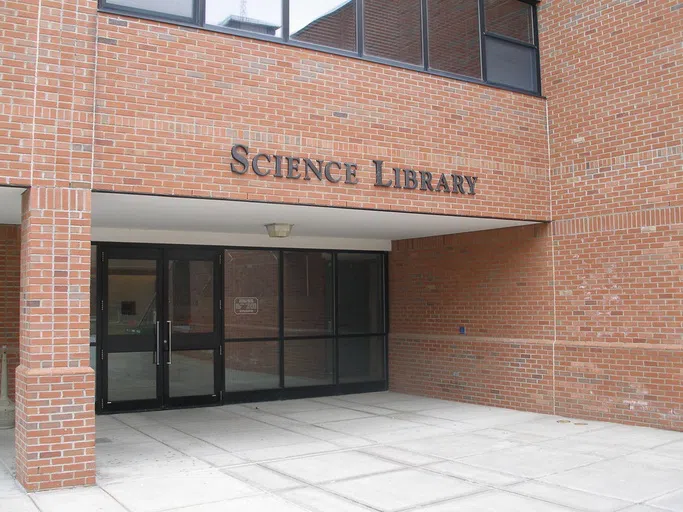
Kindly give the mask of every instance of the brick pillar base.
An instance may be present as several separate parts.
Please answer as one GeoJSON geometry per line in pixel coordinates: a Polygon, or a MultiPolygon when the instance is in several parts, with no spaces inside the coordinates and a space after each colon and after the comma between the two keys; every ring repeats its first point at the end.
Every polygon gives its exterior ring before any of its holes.
{"type": "Polygon", "coordinates": [[[90,485],[95,485],[95,422],[93,397],[96,376],[90,367],[64,368],[48,368],[30,369],[20,365],[16,372],[17,399],[16,408],[16,434],[17,479],[29,492],[54,488],[90,485]]]}

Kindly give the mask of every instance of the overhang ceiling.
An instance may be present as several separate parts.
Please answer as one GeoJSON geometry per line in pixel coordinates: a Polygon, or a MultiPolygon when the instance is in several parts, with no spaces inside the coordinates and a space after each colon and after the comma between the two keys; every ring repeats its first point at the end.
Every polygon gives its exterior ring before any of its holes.
{"type": "Polygon", "coordinates": [[[221,243],[220,235],[231,235],[231,239],[250,242],[256,245],[273,246],[273,239],[268,239],[264,225],[271,223],[288,223],[294,226],[289,238],[276,240],[278,246],[295,247],[298,241],[308,248],[312,239],[370,241],[388,248],[392,240],[416,238],[527,225],[534,222],[367,210],[235,201],[103,193],[93,193],[93,237],[114,236],[119,239],[127,231],[135,240],[113,240],[116,241],[140,241],[141,233],[147,232],[150,241],[159,241],[154,232],[186,234],[186,239],[196,241],[205,233],[206,244],[221,243]]]}

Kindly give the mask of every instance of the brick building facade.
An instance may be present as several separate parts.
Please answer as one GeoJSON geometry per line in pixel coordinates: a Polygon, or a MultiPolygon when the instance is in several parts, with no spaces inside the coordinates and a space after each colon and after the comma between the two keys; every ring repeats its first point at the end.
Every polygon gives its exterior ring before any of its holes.
{"type": "MultiPolygon", "coordinates": [[[[554,414],[683,430],[683,216],[681,15],[677,0],[649,2],[543,0],[531,10],[516,0],[462,0],[450,11],[440,1],[338,2],[343,38],[325,26],[335,13],[306,25],[288,41],[197,24],[197,18],[167,18],[126,9],[131,2],[9,0],[0,5],[0,142],[0,345],[10,346],[10,394],[16,402],[17,478],[28,490],[94,484],[95,400],[106,406],[104,374],[90,360],[109,357],[101,351],[108,275],[90,260],[101,258],[113,270],[116,251],[126,247],[173,252],[175,246],[216,247],[216,266],[215,318],[237,329],[236,344],[215,346],[217,372],[259,365],[259,373],[301,371],[300,377],[323,380],[331,374],[314,361],[346,365],[338,351],[364,358],[356,372],[372,374],[396,391],[554,414]],[[325,309],[324,286],[330,286],[331,304],[352,303],[355,292],[340,296],[344,251],[370,252],[386,263],[386,326],[344,331],[343,311],[325,309]],[[244,343],[261,320],[225,314],[229,302],[260,294],[271,332],[244,343]],[[248,260],[265,266],[240,269],[245,296],[222,258],[224,247],[262,249],[248,260]],[[322,261],[286,264],[286,249],[324,251],[335,271],[325,285],[322,261]],[[249,164],[261,152],[261,177],[254,168],[242,170],[230,151],[236,143],[248,148],[249,164]],[[292,236],[282,241],[267,238],[264,223],[293,222],[292,236]],[[528,87],[511,69],[497,69],[512,58],[529,63],[528,87]],[[287,321],[312,331],[287,345],[287,321]],[[536,87],[534,54],[540,52],[541,90],[536,87]],[[319,164],[320,179],[305,169],[304,158],[319,164]],[[401,22],[431,13],[420,26],[401,22]],[[297,157],[301,179],[288,177],[297,157]],[[349,40],[348,33],[362,20],[364,29],[349,40]],[[408,187],[407,170],[415,171],[415,189],[408,187]],[[374,160],[384,161],[381,179],[376,176],[374,160]],[[395,29],[389,37],[381,22],[395,29]]],[[[119,316],[143,317],[143,303],[120,302],[119,316]]],[[[156,270],[167,279],[174,256],[162,256],[156,270]]],[[[146,320],[152,325],[170,314],[161,304],[146,320]]],[[[125,335],[143,335],[142,329],[128,324],[125,335]]]]}

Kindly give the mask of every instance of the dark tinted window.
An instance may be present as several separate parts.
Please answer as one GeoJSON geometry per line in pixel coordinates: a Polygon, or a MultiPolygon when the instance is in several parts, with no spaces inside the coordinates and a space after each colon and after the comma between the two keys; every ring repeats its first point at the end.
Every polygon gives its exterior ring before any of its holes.
{"type": "Polygon", "coordinates": [[[282,0],[246,0],[244,9],[240,0],[206,0],[206,24],[260,34],[280,37],[282,33],[282,0]]]}
{"type": "Polygon", "coordinates": [[[385,358],[384,353],[384,336],[368,337],[339,338],[338,342],[339,358],[339,382],[344,383],[371,381],[379,381],[384,379],[385,358]]]}
{"type": "Polygon", "coordinates": [[[538,91],[537,70],[537,58],[535,49],[493,38],[486,38],[486,57],[487,79],[491,82],[510,86],[529,91],[538,91]]]}
{"type": "Polygon", "coordinates": [[[486,27],[487,32],[492,32],[519,40],[528,43],[533,43],[534,39],[533,28],[533,10],[532,6],[518,0],[485,0],[485,5],[486,27]]]}
{"type": "Polygon", "coordinates": [[[365,0],[364,7],[364,48],[367,55],[379,57],[411,64],[419,65],[423,63],[422,53],[421,0],[365,0]]]}
{"type": "Polygon", "coordinates": [[[285,336],[313,336],[329,334],[333,334],[333,317],[334,309],[333,294],[334,286],[332,268],[332,257],[331,253],[311,252],[297,252],[284,252],[284,324],[285,336]]]}
{"type": "Polygon", "coordinates": [[[383,273],[382,256],[375,254],[351,253],[340,253],[337,260],[338,278],[338,290],[339,334],[361,334],[380,333],[384,331],[383,307],[383,273]]]}
{"type": "Polygon", "coordinates": [[[355,51],[357,47],[356,40],[356,4],[355,0],[342,1],[338,0],[315,2],[311,2],[307,0],[290,0],[290,38],[294,40],[311,43],[344,50],[355,51]]]}
{"type": "Polygon", "coordinates": [[[430,68],[451,73],[481,78],[480,42],[478,8],[478,0],[428,0],[429,44],[429,58],[430,68]]]}
{"type": "Polygon", "coordinates": [[[224,301],[225,337],[229,339],[261,338],[276,337],[279,333],[279,251],[257,250],[227,250],[224,254],[224,301]]]}
{"type": "Polygon", "coordinates": [[[122,7],[137,10],[149,11],[151,13],[157,13],[163,15],[169,15],[177,17],[192,18],[194,11],[194,4],[193,0],[106,0],[105,5],[113,7],[122,7]]]}

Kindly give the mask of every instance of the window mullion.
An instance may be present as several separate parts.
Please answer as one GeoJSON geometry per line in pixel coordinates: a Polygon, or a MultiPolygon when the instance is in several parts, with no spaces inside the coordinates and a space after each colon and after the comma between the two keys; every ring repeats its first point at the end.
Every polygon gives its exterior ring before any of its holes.
{"type": "Polygon", "coordinates": [[[282,32],[283,41],[289,41],[290,35],[290,9],[289,0],[282,0],[282,32]]]}
{"type": "Polygon", "coordinates": [[[206,25],[206,0],[194,0],[195,18],[195,22],[198,26],[203,27],[206,25]]]}
{"type": "Polygon", "coordinates": [[[485,24],[485,9],[484,0],[478,0],[479,31],[480,33],[480,54],[481,76],[483,81],[487,83],[486,62],[486,55],[485,32],[486,29],[485,24]]]}
{"type": "Polygon", "coordinates": [[[423,65],[425,70],[429,70],[429,40],[428,17],[428,0],[422,0],[421,3],[422,31],[423,59],[423,65]]]}
{"type": "Polygon", "coordinates": [[[362,57],[364,53],[364,0],[356,0],[356,23],[357,45],[357,49],[358,55],[362,57]]]}

